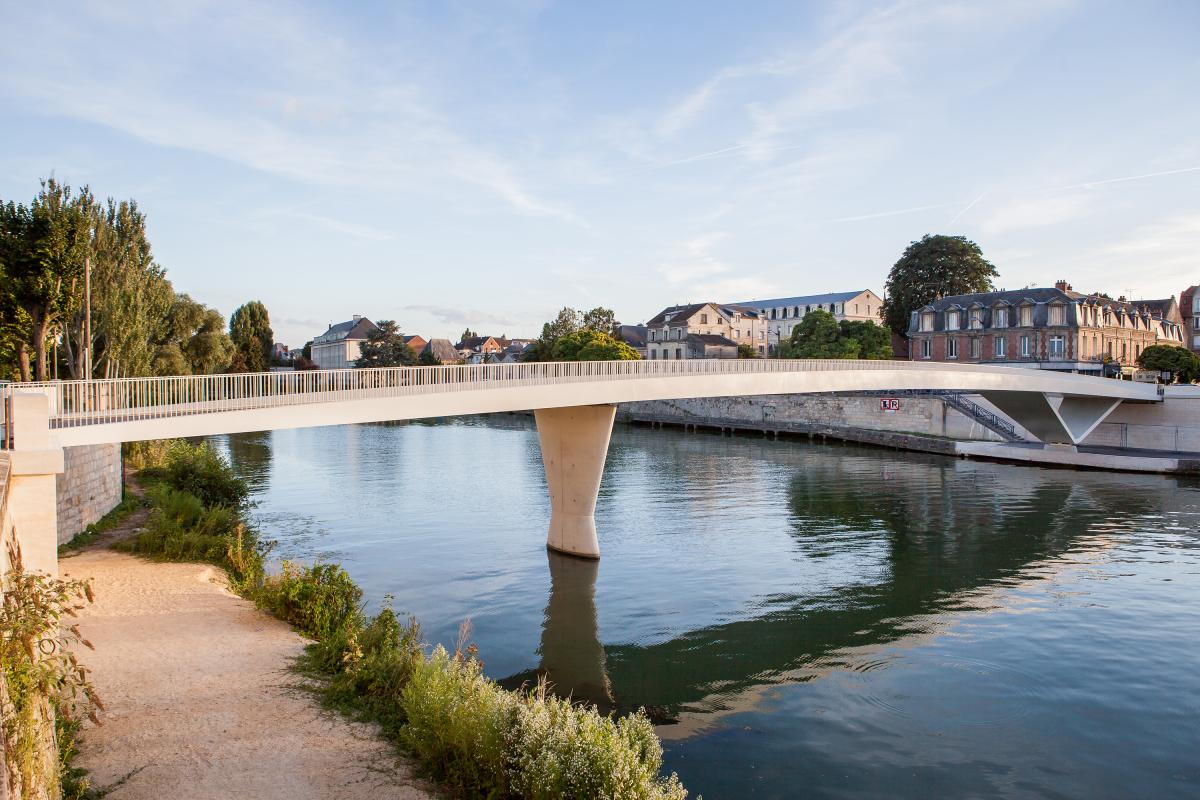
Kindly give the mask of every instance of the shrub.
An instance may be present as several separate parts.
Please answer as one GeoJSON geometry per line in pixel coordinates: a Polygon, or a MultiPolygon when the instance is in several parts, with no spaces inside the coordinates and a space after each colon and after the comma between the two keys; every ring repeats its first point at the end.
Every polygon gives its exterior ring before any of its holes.
{"type": "Polygon", "coordinates": [[[306,567],[284,560],[280,573],[266,578],[255,597],[259,605],[317,640],[345,639],[363,628],[363,616],[361,605],[362,591],[339,565],[317,563],[306,567]]]}
{"type": "Polygon", "coordinates": [[[236,587],[251,590],[262,582],[264,547],[259,543],[256,533],[244,524],[237,509],[226,506],[207,507],[193,494],[160,484],[148,490],[146,496],[152,508],[147,526],[132,537],[115,545],[118,549],[164,560],[179,561],[199,561],[215,564],[228,570],[236,587]]]}
{"type": "Polygon", "coordinates": [[[249,498],[249,485],[236,475],[229,463],[218,453],[206,444],[193,445],[181,440],[177,440],[170,443],[163,466],[142,470],[147,477],[161,480],[174,488],[194,495],[206,506],[224,506],[241,509],[249,498]]]}
{"type": "Polygon", "coordinates": [[[125,466],[135,471],[139,471],[151,468],[160,468],[165,466],[167,455],[173,440],[151,440],[147,441],[128,442],[123,445],[123,455],[125,466]]]}

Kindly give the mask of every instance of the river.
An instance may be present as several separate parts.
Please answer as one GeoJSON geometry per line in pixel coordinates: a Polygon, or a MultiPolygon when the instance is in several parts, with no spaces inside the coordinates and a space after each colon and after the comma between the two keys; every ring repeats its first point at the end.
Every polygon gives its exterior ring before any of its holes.
{"type": "Polygon", "coordinates": [[[1051,470],[858,447],[620,426],[614,431],[596,514],[603,559],[592,563],[550,553],[544,548],[549,506],[532,418],[505,415],[440,422],[347,426],[228,436],[216,440],[254,489],[256,522],[283,558],[338,560],[363,587],[372,608],[390,602],[421,620],[427,641],[453,644],[465,619],[491,677],[513,686],[547,672],[560,690],[615,711],[648,707],[664,740],[666,766],[704,798],[1200,797],[1200,482],[1167,477],[1051,470]]]}

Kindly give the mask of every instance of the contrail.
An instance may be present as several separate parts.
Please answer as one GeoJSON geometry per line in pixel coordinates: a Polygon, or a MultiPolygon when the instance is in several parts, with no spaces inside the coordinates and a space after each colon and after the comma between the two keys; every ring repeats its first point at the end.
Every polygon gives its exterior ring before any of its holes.
{"type": "Polygon", "coordinates": [[[1114,183],[1147,179],[1157,177],[1200,171],[1200,166],[1189,167],[1144,174],[1099,180],[1057,187],[1047,191],[1056,191],[1085,188],[1114,183]]]}
{"type": "Polygon", "coordinates": [[[987,193],[983,192],[955,215],[947,224],[948,226],[954,224],[968,211],[981,201],[987,193]]]}

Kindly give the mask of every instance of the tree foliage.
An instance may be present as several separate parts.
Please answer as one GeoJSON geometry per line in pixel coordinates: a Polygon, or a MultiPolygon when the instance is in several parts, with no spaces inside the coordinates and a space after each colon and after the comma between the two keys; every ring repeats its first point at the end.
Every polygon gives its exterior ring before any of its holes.
{"type": "Polygon", "coordinates": [[[871,322],[843,320],[839,323],[831,312],[815,309],[805,315],[801,322],[793,328],[790,338],[781,342],[777,349],[777,355],[782,358],[823,359],[888,359],[893,356],[888,330],[871,322]]]}
{"type": "Polygon", "coordinates": [[[890,271],[886,284],[886,298],[881,309],[881,315],[887,327],[896,334],[904,337],[908,329],[911,312],[931,302],[946,296],[991,291],[994,287],[992,281],[998,274],[994,266],[984,258],[981,250],[977,244],[961,236],[931,235],[927,234],[921,240],[911,243],[890,271]]]}
{"type": "Polygon", "coordinates": [[[746,344],[739,344],[737,348],[737,357],[740,359],[751,359],[758,358],[759,354],[753,345],[746,344]]]}
{"type": "Polygon", "coordinates": [[[230,337],[240,359],[235,358],[231,367],[232,371],[260,372],[267,371],[269,367],[274,338],[270,324],[268,311],[262,302],[255,300],[242,305],[234,311],[230,318],[230,337]]]}
{"type": "Polygon", "coordinates": [[[1193,383],[1200,378],[1200,357],[1186,348],[1170,345],[1151,345],[1142,350],[1137,359],[1137,365],[1144,369],[1171,373],[1174,379],[1181,383],[1193,383]]]}
{"type": "Polygon", "coordinates": [[[361,353],[356,363],[357,368],[411,366],[418,364],[417,356],[404,340],[397,323],[392,320],[380,320],[376,328],[368,333],[366,341],[361,344],[361,353]]]}
{"type": "Polygon", "coordinates": [[[559,338],[554,345],[552,353],[554,361],[596,361],[619,360],[637,360],[641,357],[636,350],[625,343],[614,338],[610,334],[583,328],[559,338]]]}
{"type": "Polygon", "coordinates": [[[152,372],[157,375],[210,374],[228,370],[235,348],[231,339],[225,332],[225,320],[219,312],[194,301],[186,294],[176,295],[158,336],[152,372]]]}
{"type": "Polygon", "coordinates": [[[542,361],[573,360],[558,357],[555,353],[555,347],[559,340],[581,331],[590,331],[603,334],[610,338],[614,325],[615,315],[612,310],[601,307],[597,307],[585,312],[564,306],[558,313],[554,319],[544,324],[541,334],[525,352],[522,361],[542,361]]]}

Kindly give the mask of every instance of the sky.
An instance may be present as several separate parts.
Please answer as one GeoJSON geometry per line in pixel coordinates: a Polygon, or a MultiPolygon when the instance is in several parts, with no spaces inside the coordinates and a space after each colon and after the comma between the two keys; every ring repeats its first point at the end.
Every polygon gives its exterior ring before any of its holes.
{"type": "Polygon", "coordinates": [[[964,234],[997,266],[1004,289],[1069,280],[1076,289],[1149,299],[1177,294],[1200,277],[1200,3],[1044,0],[993,2],[536,2],[326,3],[285,0],[30,3],[0,0],[0,200],[29,200],[45,175],[119,199],[135,198],[146,213],[155,254],[177,289],[227,314],[250,298],[267,304],[278,340],[296,346],[355,314],[398,321],[405,332],[456,340],[466,326],[491,335],[530,336],[561,307],[612,307],[621,322],[640,323],[674,302],[735,301],[869,288],[881,293],[888,270],[908,244],[927,233],[964,234]]]}

